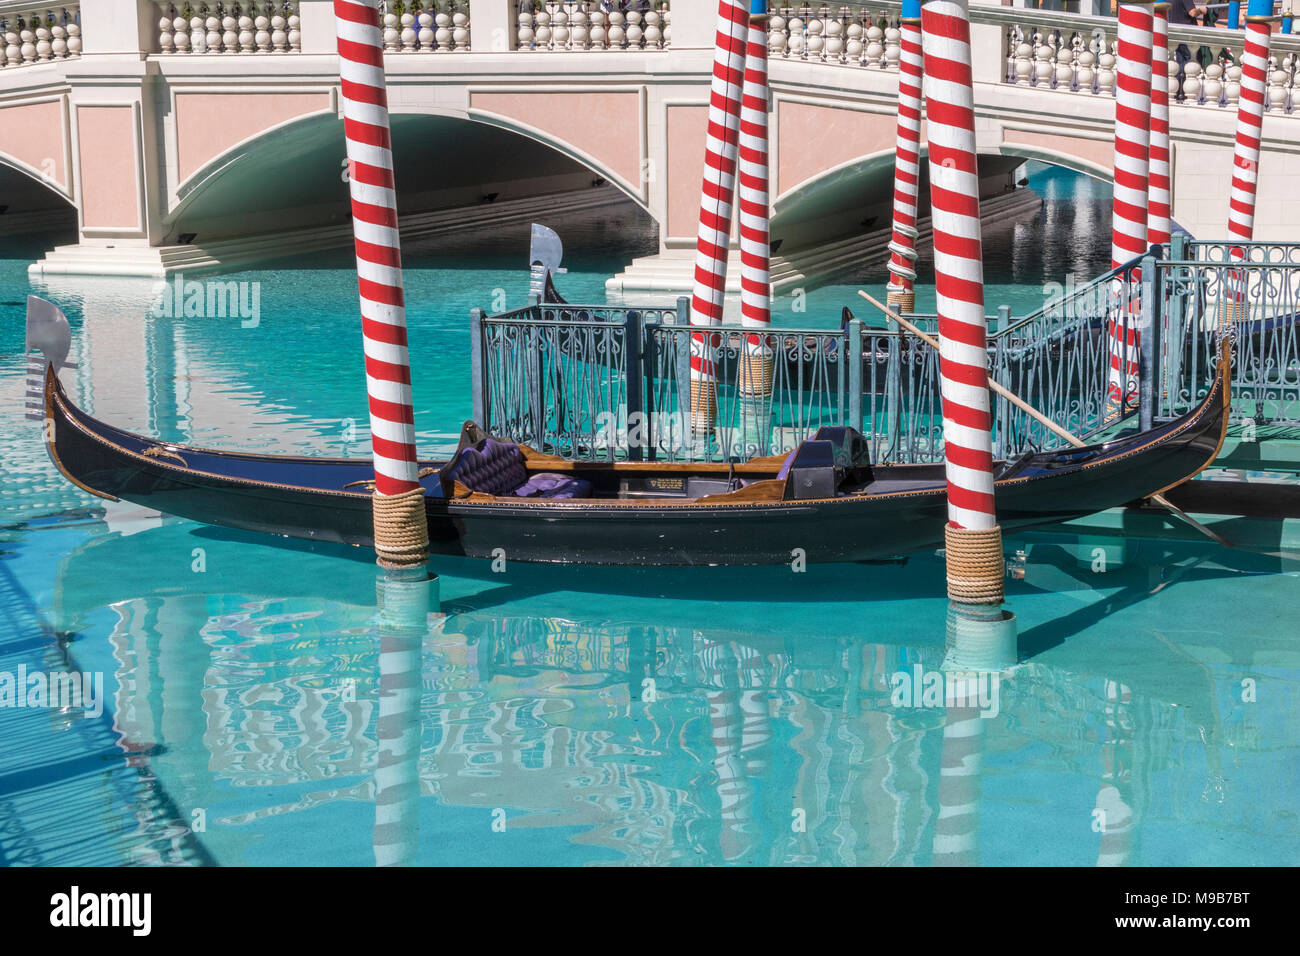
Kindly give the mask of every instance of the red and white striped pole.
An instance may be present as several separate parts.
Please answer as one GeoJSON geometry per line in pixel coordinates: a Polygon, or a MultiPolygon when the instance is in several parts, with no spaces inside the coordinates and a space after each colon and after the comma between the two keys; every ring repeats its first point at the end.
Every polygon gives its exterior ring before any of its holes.
{"type": "Polygon", "coordinates": [[[1003,596],[1003,566],[1000,531],[995,516],[991,424],[981,235],[968,10],[966,0],[925,0],[922,6],[925,98],[928,121],[930,186],[940,347],[944,446],[949,520],[946,531],[949,596],[954,600],[972,604],[1000,604],[1003,596]]]}
{"type": "MultiPolygon", "coordinates": [[[[741,261],[741,324],[749,328],[766,329],[770,327],[770,274],[768,117],[770,96],[767,73],[768,13],[766,0],[751,0],[740,117],[738,157],[739,161],[738,196],[741,261]]],[[[745,359],[740,366],[738,389],[742,395],[759,396],[770,394],[773,361],[771,351],[760,336],[752,335],[746,339],[745,359]]]]}
{"type": "Polygon", "coordinates": [[[1171,201],[1169,123],[1168,32],[1168,3],[1161,2],[1154,5],[1151,80],[1151,110],[1150,119],[1147,245],[1165,245],[1171,239],[1171,201]]]}
{"type": "MultiPolygon", "coordinates": [[[[1112,269],[1146,252],[1151,114],[1151,86],[1153,17],[1150,3],[1121,2],[1118,7],[1118,66],[1116,80],[1116,98],[1112,242],[1112,269]]],[[[1114,284],[1115,307],[1109,322],[1108,418],[1118,416],[1125,406],[1136,403],[1139,347],[1137,278],[1127,288],[1122,278],[1114,284]]]]}
{"type": "Polygon", "coordinates": [[[375,0],[334,0],[334,5],[365,358],[374,469],[375,546],[381,566],[404,567],[422,564],[427,558],[428,542],[424,503],[418,473],[395,190],[380,21],[375,0]]]}
{"type": "MultiPolygon", "coordinates": [[[[1231,238],[1241,242],[1252,242],[1258,172],[1272,17],[1272,0],[1251,0],[1248,6],[1241,67],[1242,73],[1237,117],[1233,173],[1230,198],[1228,231],[1231,238]]],[[[1245,318],[1246,304],[1245,271],[1237,268],[1231,277],[1231,321],[1245,318]]],[[[1246,258],[1245,249],[1234,245],[1231,251],[1232,259],[1239,261],[1246,258]]]]}
{"type": "MultiPolygon", "coordinates": [[[[743,0],[719,0],[698,236],[694,288],[691,306],[691,325],[712,326],[722,322],[736,175],[745,54],[749,16],[743,0]]],[[[714,336],[695,332],[691,339],[690,369],[691,429],[693,435],[710,435],[714,428],[717,383],[714,356],[714,336]]]]}
{"type": "Polygon", "coordinates": [[[920,0],[904,0],[900,21],[900,52],[892,235],[889,249],[891,254],[889,264],[890,279],[887,289],[887,303],[902,314],[915,312],[915,300],[917,213],[920,165],[920,136],[923,66],[920,0]]]}

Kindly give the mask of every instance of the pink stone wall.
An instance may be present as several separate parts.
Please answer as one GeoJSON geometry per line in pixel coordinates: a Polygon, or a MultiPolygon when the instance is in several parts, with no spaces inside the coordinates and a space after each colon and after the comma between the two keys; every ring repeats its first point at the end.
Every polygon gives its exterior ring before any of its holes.
{"type": "Polygon", "coordinates": [[[782,101],[777,108],[778,151],[776,196],[781,196],[807,180],[847,162],[894,148],[896,141],[896,120],[893,115],[840,108],[782,101]]]}
{"type": "Polygon", "coordinates": [[[137,230],[141,228],[139,200],[138,166],[134,109],[129,105],[117,106],[81,106],[77,108],[79,159],[78,173],[81,187],[82,221],[84,227],[137,230]]]}
{"type": "Polygon", "coordinates": [[[705,154],[705,144],[708,122],[708,106],[683,105],[667,107],[667,218],[665,238],[694,238],[698,233],[702,177],[705,154]]]}
{"type": "Polygon", "coordinates": [[[470,108],[513,120],[544,133],[556,142],[565,143],[600,163],[603,167],[634,187],[639,186],[641,178],[641,160],[645,148],[642,141],[639,92],[540,92],[536,93],[504,92],[473,92],[470,99],[470,108]]]}
{"type": "Polygon", "coordinates": [[[1114,147],[1112,142],[1065,135],[1018,130],[1007,129],[1003,130],[1003,143],[1009,145],[1023,145],[1045,150],[1067,157],[1073,157],[1095,166],[1107,172],[1113,170],[1114,147]]]}
{"type": "Polygon", "coordinates": [[[298,117],[326,110],[330,105],[328,92],[305,93],[178,93],[175,98],[175,113],[178,159],[178,179],[182,183],[206,164],[232,147],[268,129],[298,117]]]}
{"type": "Polygon", "coordinates": [[[69,191],[68,172],[66,166],[66,128],[61,102],[52,101],[45,103],[0,107],[0,154],[21,161],[47,177],[65,191],[69,191]]]}

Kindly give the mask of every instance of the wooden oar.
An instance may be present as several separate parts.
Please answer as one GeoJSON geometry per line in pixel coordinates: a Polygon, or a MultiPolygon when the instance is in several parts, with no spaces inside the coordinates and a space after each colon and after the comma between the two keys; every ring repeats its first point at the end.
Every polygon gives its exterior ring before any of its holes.
{"type": "MultiPolygon", "coordinates": [[[[988,382],[989,388],[1075,447],[1087,447],[1085,442],[1053,421],[1006,388],[990,376],[988,382]]],[[[859,294],[902,327],[938,351],[940,346],[937,340],[902,317],[864,291],[859,290],[859,294]]],[[[1162,495],[1152,495],[1150,500],[1165,508],[1197,530],[1224,547],[1233,548],[1231,544],[1212,530],[1192,518],[1162,495]]]]}

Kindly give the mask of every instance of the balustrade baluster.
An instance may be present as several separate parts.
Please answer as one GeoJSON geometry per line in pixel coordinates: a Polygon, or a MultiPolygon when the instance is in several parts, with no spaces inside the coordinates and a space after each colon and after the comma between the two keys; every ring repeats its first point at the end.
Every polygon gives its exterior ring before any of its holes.
{"type": "Polygon", "coordinates": [[[866,33],[865,61],[864,65],[871,67],[877,67],[881,65],[884,53],[884,32],[874,20],[867,28],[866,33]]]}
{"type": "Polygon", "coordinates": [[[434,16],[435,28],[435,51],[439,53],[446,53],[451,52],[453,45],[453,40],[450,15],[443,10],[439,10],[434,16]]]}
{"type": "Polygon", "coordinates": [[[843,7],[837,12],[832,12],[828,8],[822,7],[825,13],[823,34],[824,38],[824,59],[828,62],[843,63],[845,59],[844,54],[845,39],[844,34],[844,16],[847,12],[847,7],[843,7]]]}
{"type": "Polygon", "coordinates": [[[845,41],[844,50],[846,63],[857,66],[862,65],[864,54],[864,39],[865,29],[862,23],[863,12],[860,10],[855,16],[849,8],[845,8],[846,12],[845,21],[845,41]]]}
{"type": "Polygon", "coordinates": [[[806,29],[805,25],[809,10],[805,3],[794,17],[789,20],[789,31],[787,48],[790,55],[806,60],[805,43],[806,39],[805,35],[806,29]]]}
{"type": "Polygon", "coordinates": [[[519,14],[516,50],[533,52],[535,42],[534,16],[532,12],[525,11],[519,14]]]}
{"type": "Polygon", "coordinates": [[[159,47],[161,52],[165,54],[175,52],[173,18],[167,15],[160,18],[158,25],[159,29],[159,47]]]}

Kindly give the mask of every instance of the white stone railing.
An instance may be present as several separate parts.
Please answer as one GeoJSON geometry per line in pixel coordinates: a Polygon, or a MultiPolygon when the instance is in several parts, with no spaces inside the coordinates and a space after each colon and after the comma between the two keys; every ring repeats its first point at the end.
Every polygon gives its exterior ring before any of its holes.
{"type": "Polygon", "coordinates": [[[383,16],[385,51],[390,53],[468,52],[471,47],[471,37],[469,0],[414,0],[404,3],[381,0],[380,9],[383,16]]]}
{"type": "MultiPolygon", "coordinates": [[[[900,32],[897,25],[898,7],[803,4],[798,6],[770,5],[769,32],[769,56],[774,57],[897,71],[900,55],[900,32]]],[[[972,19],[977,10],[971,9],[972,19]]]]}
{"type": "MultiPolygon", "coordinates": [[[[1071,17],[1065,14],[1018,11],[1007,19],[1005,82],[1023,87],[1086,95],[1114,95],[1116,71],[1115,21],[1111,19],[1071,17]]],[[[1170,27],[1168,85],[1171,103],[1192,107],[1235,109],[1240,98],[1240,55],[1245,32],[1202,28],[1170,27]],[[1205,47],[1210,53],[1203,67],[1197,55],[1205,47]],[[1191,58],[1180,62],[1178,55],[1180,45],[1191,58]]],[[[1265,110],[1289,114],[1300,111],[1300,39],[1275,33],[1270,39],[1271,51],[1265,110]]]]}
{"type": "Polygon", "coordinates": [[[158,4],[158,52],[165,54],[236,54],[301,52],[301,28],[297,0],[248,0],[233,2],[163,2],[158,4]]]}
{"type": "Polygon", "coordinates": [[[0,69],[79,57],[83,49],[80,25],[80,4],[74,3],[49,7],[28,3],[0,3],[0,69]]]}
{"type": "Polygon", "coordinates": [[[533,12],[521,11],[519,15],[515,49],[523,52],[631,50],[659,50],[669,48],[671,43],[671,12],[669,3],[602,3],[590,0],[536,0],[533,12]]]}

